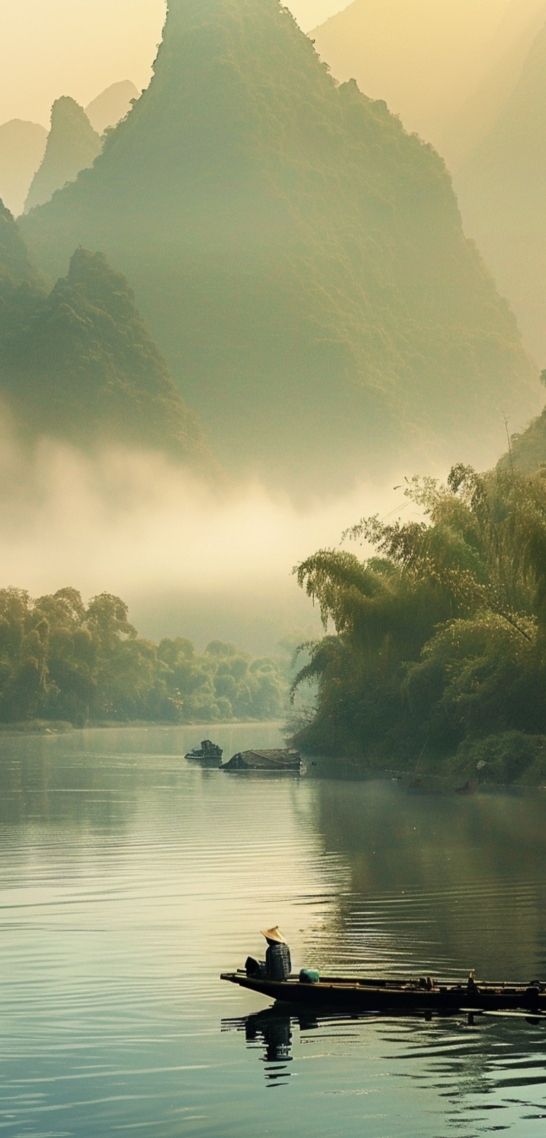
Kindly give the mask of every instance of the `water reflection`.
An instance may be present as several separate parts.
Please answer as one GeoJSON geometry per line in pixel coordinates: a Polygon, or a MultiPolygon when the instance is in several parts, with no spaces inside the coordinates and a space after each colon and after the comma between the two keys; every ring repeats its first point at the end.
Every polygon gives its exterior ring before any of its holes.
{"type": "Polygon", "coordinates": [[[393,783],[355,783],[324,781],[315,783],[316,825],[330,854],[337,853],[350,867],[351,886],[340,898],[334,925],[318,935],[314,954],[325,972],[334,966],[344,971],[387,969],[395,972],[408,970],[458,976],[474,967],[482,978],[525,980],[546,976],[546,800],[544,795],[522,796],[479,794],[471,797],[410,795],[393,783]]]}
{"type": "Polygon", "coordinates": [[[410,1089],[423,1093],[430,1113],[442,1115],[447,1131],[463,1132],[466,1138],[489,1131],[510,1130],[515,1121],[538,1121],[546,1118],[546,1034],[543,1027],[519,1024],[509,1019],[483,1020],[470,1027],[464,1016],[427,1022],[420,1017],[356,1016],[311,1016],[278,1006],[246,1016],[222,1019],[222,1031],[243,1033],[248,1051],[263,1061],[266,1086],[286,1086],[291,1074],[312,1080],[317,1090],[313,1067],[327,1058],[334,1077],[320,1095],[334,1094],[342,1100],[355,1095],[381,1095],[384,1118],[388,1117],[387,1101],[390,1093],[397,1095],[397,1086],[380,1086],[386,1075],[406,1085],[408,1112],[406,1133],[414,1133],[410,1089]]]}
{"type": "MultiPolygon", "coordinates": [[[[484,1022],[299,1018],[217,979],[261,951],[260,928],[279,923],[289,941],[295,968],[317,965],[324,971],[386,970],[461,975],[471,966],[502,978],[546,978],[546,797],[408,795],[405,784],[346,782],[325,778],[235,778],[185,761],[183,755],[205,735],[201,728],[75,732],[69,737],[0,740],[0,1129],[4,1138],[62,1134],[77,1138],[148,1132],[159,1138],[253,1138],[264,1130],[264,1089],[276,1087],[274,1130],[307,1138],[386,1138],[403,1133],[405,1138],[477,1138],[495,1127],[538,1138],[546,1111],[546,1044],[542,1027],[498,1020],[484,1022]]],[[[275,728],[236,724],[213,732],[226,753],[278,744],[275,728]]]]}
{"type": "Polygon", "coordinates": [[[247,1046],[252,1047],[259,1046],[263,1051],[264,1075],[269,1087],[282,1085],[290,1075],[289,1065],[292,1061],[291,1045],[292,1041],[291,1019],[289,1015],[273,1008],[241,1018],[222,1021],[222,1030],[244,1030],[247,1046]]]}

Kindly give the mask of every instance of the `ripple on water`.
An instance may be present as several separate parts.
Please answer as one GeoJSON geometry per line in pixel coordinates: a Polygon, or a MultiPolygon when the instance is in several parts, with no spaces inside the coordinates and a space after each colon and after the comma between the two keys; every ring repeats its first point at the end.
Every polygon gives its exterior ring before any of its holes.
{"type": "MultiPolygon", "coordinates": [[[[472,1027],[461,1021],[295,1019],[218,980],[218,973],[261,951],[260,926],[279,922],[289,935],[295,961],[341,972],[408,969],[461,976],[469,966],[505,978],[545,975],[546,930],[544,859],[546,851],[546,801],[479,797],[471,800],[407,796],[397,785],[288,778],[235,779],[180,758],[201,736],[201,728],[147,731],[87,732],[57,739],[14,739],[7,743],[6,767],[0,771],[0,973],[2,977],[0,1132],[7,1135],[102,1137],[120,1131],[149,1131],[157,1138],[185,1135],[252,1138],[258,1133],[359,1137],[478,1135],[494,1128],[541,1136],[546,1108],[545,1032],[496,1019],[472,1027]],[[273,1116],[263,1091],[277,1090],[273,1116]]],[[[278,742],[273,728],[223,728],[226,750],[278,742]]]]}

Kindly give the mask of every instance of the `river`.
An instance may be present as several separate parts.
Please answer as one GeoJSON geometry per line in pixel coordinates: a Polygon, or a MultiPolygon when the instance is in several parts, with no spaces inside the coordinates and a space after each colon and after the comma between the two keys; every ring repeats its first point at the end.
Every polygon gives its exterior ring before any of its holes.
{"type": "Polygon", "coordinates": [[[546,793],[457,795],[409,793],[405,783],[338,778],[231,774],[183,759],[184,753],[208,734],[230,754],[247,746],[277,746],[281,737],[274,725],[245,725],[216,728],[164,728],[82,731],[63,735],[2,737],[0,745],[0,1135],[4,1138],[92,1138],[149,1133],[154,1138],[257,1138],[261,1135],[290,1138],[450,1138],[471,1138],[498,1130],[543,1138],[546,1115],[546,1029],[515,1019],[476,1020],[330,1019],[298,1021],[268,1009],[268,1002],[218,980],[221,973],[264,951],[260,928],[279,923],[289,941],[294,963],[339,972],[389,970],[464,976],[470,968],[493,979],[546,979],[546,793]]]}

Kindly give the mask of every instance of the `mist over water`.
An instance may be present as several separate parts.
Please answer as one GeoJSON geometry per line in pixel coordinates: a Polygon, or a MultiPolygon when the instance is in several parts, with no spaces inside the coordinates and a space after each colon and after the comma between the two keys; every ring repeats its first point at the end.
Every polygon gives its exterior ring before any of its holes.
{"type": "Polygon", "coordinates": [[[316,966],[324,976],[404,976],[546,983],[546,425],[535,363],[510,311],[518,296],[472,229],[472,183],[458,201],[450,177],[479,143],[490,172],[488,131],[509,106],[496,155],[501,191],[509,152],[527,217],[527,182],[546,134],[541,116],[546,36],[530,72],[524,59],[546,16],[544,0],[293,0],[33,0],[0,4],[0,122],[18,116],[0,140],[20,182],[11,199],[1,153],[0,234],[0,590],[23,589],[40,604],[2,590],[0,602],[0,1132],[3,1138],[93,1138],[149,1132],[155,1138],[450,1138],[479,1138],[493,1129],[542,1138],[546,1113],[546,1027],[520,1018],[315,1017],[219,980],[263,949],[259,930],[278,923],[289,940],[294,970],[316,966]],[[187,755],[206,736],[227,759],[241,750],[300,747],[302,771],[221,771],[220,760],[187,755]],[[29,190],[14,158],[42,138],[54,98],[62,104],[49,136],[49,200],[13,221],[29,190]],[[326,641],[318,607],[297,584],[293,568],[308,558],[306,584],[329,615],[326,641]],[[342,533],[375,514],[371,545],[351,543],[342,533]],[[125,103],[114,115],[108,85],[129,83],[125,103]],[[308,664],[294,707],[287,716],[289,681],[308,664]],[[95,162],[79,146],[95,130],[95,162]]]}
{"type": "Polygon", "coordinates": [[[0,526],[3,537],[0,553],[0,580],[38,596],[71,584],[87,597],[106,590],[121,596],[129,605],[131,618],[145,636],[186,635],[205,642],[217,634],[235,640],[240,626],[250,648],[271,647],[281,636],[295,628],[320,630],[317,613],[292,578],[292,568],[317,548],[339,545],[342,531],[365,514],[399,512],[408,517],[416,510],[402,495],[403,474],[394,475],[387,485],[362,484],[344,496],[315,500],[299,508],[286,495],[270,493],[256,481],[213,489],[161,455],[113,447],[87,457],[74,447],[43,439],[30,456],[6,433],[0,452],[0,526]]]}

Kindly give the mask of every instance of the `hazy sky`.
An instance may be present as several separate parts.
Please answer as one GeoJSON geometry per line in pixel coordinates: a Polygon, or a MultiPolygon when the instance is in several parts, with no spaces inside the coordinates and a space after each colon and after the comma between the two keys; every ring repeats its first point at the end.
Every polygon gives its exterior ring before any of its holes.
{"type": "MultiPolygon", "coordinates": [[[[165,17],[165,0],[0,0],[0,124],[14,118],[22,118],[48,125],[51,103],[60,95],[70,95],[85,106],[109,84],[130,78],[140,89],[148,84],[165,17]]],[[[346,0],[293,0],[292,8],[303,28],[308,29],[346,5],[346,0]]]]}

